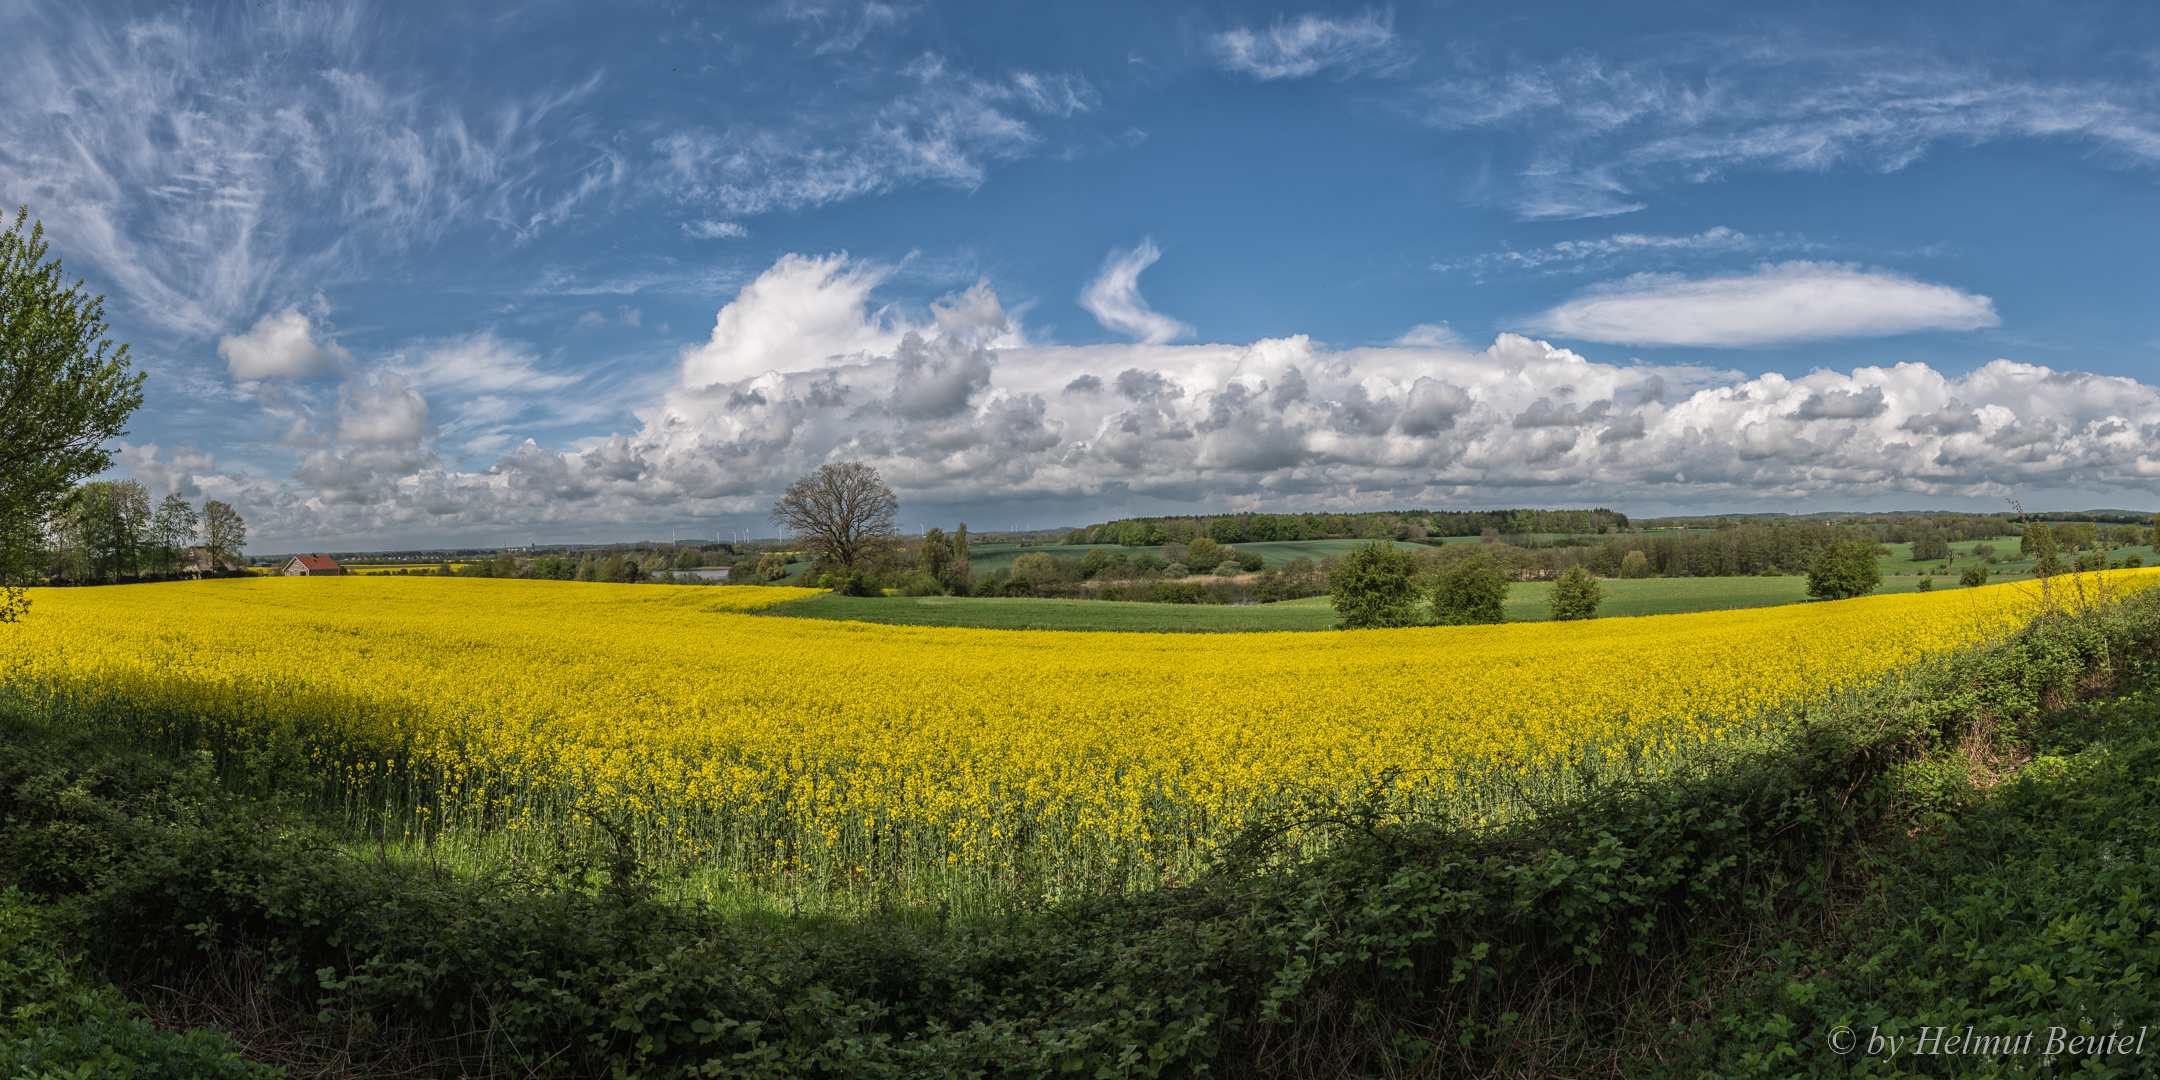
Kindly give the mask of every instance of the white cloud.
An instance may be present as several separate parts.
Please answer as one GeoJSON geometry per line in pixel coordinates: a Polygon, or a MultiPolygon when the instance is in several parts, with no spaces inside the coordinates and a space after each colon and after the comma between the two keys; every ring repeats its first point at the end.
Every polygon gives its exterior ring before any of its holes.
{"type": "Polygon", "coordinates": [[[740,224],[727,221],[702,220],[684,225],[691,236],[701,239],[739,239],[749,236],[748,229],[740,224]]]}
{"type": "Polygon", "coordinates": [[[1239,28],[1214,35],[1211,43],[1224,69],[1265,81],[1307,77],[1332,67],[1346,74],[1388,65],[1397,60],[1398,48],[1389,14],[1368,11],[1350,19],[1334,19],[1305,15],[1286,23],[1279,19],[1265,32],[1239,28]]]}
{"type": "Polygon", "coordinates": [[[1127,335],[1148,344],[1160,344],[1192,333],[1190,326],[1153,310],[1139,293],[1138,275],[1162,256],[1150,238],[1144,240],[1127,253],[1114,251],[1107,257],[1099,274],[1084,291],[1079,301],[1104,327],[1127,335]]]}
{"type": "MultiPolygon", "coordinates": [[[[637,411],[638,425],[552,449],[524,439],[481,469],[445,469],[431,451],[433,417],[417,389],[390,372],[352,381],[317,429],[291,484],[190,469],[191,481],[209,496],[238,501],[260,537],[622,535],[625,528],[690,518],[760,521],[776,492],[822,462],[859,458],[878,468],[909,505],[986,506],[1055,499],[1077,520],[1133,500],[1264,509],[1533,504],[1789,507],[1806,502],[1930,505],[2070,489],[2129,504],[2160,497],[2160,386],[2000,359],[1957,377],[1919,363],[1758,377],[1693,365],[1610,364],[1511,333],[1478,350],[1435,343],[1329,351],[1301,336],[1242,344],[1045,346],[1026,344],[986,283],[940,301],[927,321],[905,324],[868,297],[880,273],[842,258],[787,256],[726,307],[711,342],[685,357],[683,380],[637,411]]],[[[442,370],[509,372],[518,360],[469,360],[442,370]]],[[[145,476],[170,465],[149,452],[126,459],[145,476]]]]}
{"type": "Polygon", "coordinates": [[[1023,73],[1002,81],[983,80],[950,69],[941,58],[926,55],[900,72],[901,85],[880,103],[819,101],[778,123],[722,129],[690,128],[657,139],[652,146],[660,158],[659,188],[674,199],[737,216],[794,211],[926,183],[974,190],[982,183],[991,164],[1020,157],[1043,141],[1023,112],[1057,116],[1093,107],[1094,89],[1080,76],[1045,76],[1023,73]]]}
{"type": "Polygon", "coordinates": [[[1416,325],[1393,341],[1394,345],[1406,347],[1465,349],[1468,344],[1462,336],[1452,329],[1446,321],[1426,323],[1416,325]]]}
{"type": "Polygon", "coordinates": [[[592,81],[476,103],[449,101],[407,73],[371,66],[373,22],[358,7],[237,8],[215,17],[163,12],[134,19],[19,3],[10,7],[0,48],[0,191],[10,203],[28,202],[72,259],[87,261],[107,289],[165,332],[207,337],[343,267],[367,250],[393,252],[439,238],[452,226],[486,221],[519,236],[547,227],[622,180],[624,163],[614,151],[585,144],[559,150],[573,110],[595,87],[592,81]]]}
{"type": "Polygon", "coordinates": [[[1662,184],[1710,182],[1738,168],[1814,172],[1846,167],[1885,172],[1900,170],[1940,147],[2026,139],[2079,146],[2113,161],[2149,168],[2160,163],[2160,111],[2148,82],[2139,80],[2036,81],[2021,73],[1947,61],[1899,48],[1779,39],[1695,41],[1662,55],[1620,64],[1594,54],[1442,79],[1425,88],[1427,121],[1445,129],[1498,129],[1520,136],[1497,171],[1490,197],[1512,205],[1524,219],[1601,217],[1641,209],[1647,192],[1662,184]]]}
{"type": "Polygon", "coordinates": [[[236,379],[252,380],[276,377],[300,379],[351,364],[351,354],[334,341],[323,339],[312,318],[300,311],[294,304],[275,313],[263,316],[247,334],[224,336],[219,343],[217,353],[227,361],[229,373],[236,379]]]}
{"type": "Polygon", "coordinates": [[[1893,335],[1923,330],[1970,330],[2000,324],[1990,298],[1881,271],[1864,271],[1848,264],[1796,261],[1760,267],[1749,273],[1698,279],[1644,274],[1608,284],[1546,312],[1532,321],[1532,329],[1562,337],[1621,344],[1740,347],[1840,337],[1893,335]]]}
{"type": "Polygon", "coordinates": [[[1481,273],[1494,270],[1541,270],[1546,273],[1591,271],[1624,262],[1640,265],[1645,261],[1683,257],[1813,249],[1816,245],[1802,239],[1784,236],[1756,237],[1722,225],[1695,234],[1673,235],[1618,233],[1606,237],[1564,241],[1538,248],[1484,253],[1455,263],[1435,263],[1432,268],[1438,271],[1469,270],[1481,273]]]}
{"type": "Polygon", "coordinates": [[[693,388],[743,380],[771,371],[798,367],[807,361],[831,363],[862,354],[890,351],[899,344],[904,331],[875,318],[861,318],[871,290],[890,276],[890,269],[851,261],[843,254],[814,259],[792,254],[783,257],[719,311],[710,341],[684,352],[680,385],[693,388]]]}

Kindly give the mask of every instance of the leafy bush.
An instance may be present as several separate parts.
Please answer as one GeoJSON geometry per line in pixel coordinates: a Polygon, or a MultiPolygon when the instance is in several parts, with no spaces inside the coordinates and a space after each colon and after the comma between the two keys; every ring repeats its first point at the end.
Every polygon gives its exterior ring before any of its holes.
{"type": "Polygon", "coordinates": [[[1416,552],[1398,548],[1383,540],[1353,548],[1328,574],[1329,590],[1345,630],[1410,626],[1419,622],[1416,610],[1421,592],[1417,579],[1419,566],[1416,552]]]}
{"type": "Polygon", "coordinates": [[[1836,540],[1827,544],[1816,558],[1808,573],[1806,592],[1809,596],[1827,600],[1843,599],[1865,595],[1880,586],[1882,576],[1878,560],[1878,545],[1862,540],[1836,540]]]}
{"type": "Polygon", "coordinates": [[[1602,586],[1581,567],[1572,568],[1552,585],[1547,597],[1553,621],[1568,621],[1594,618],[1597,609],[1603,598],[1602,586]]]}
{"type": "Polygon", "coordinates": [[[1508,576],[1489,553],[1479,551],[1456,560],[1441,571],[1435,591],[1433,605],[1435,621],[1444,625],[1493,624],[1505,622],[1504,602],[1510,587],[1508,576]]]}

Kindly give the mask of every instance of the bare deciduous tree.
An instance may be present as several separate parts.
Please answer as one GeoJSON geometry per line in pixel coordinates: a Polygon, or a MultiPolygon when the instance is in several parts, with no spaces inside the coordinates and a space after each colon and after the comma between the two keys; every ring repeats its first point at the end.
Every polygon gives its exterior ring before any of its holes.
{"type": "Polygon", "coordinates": [[[888,547],[898,536],[895,521],[898,501],[875,469],[858,461],[827,464],[795,482],[772,508],[771,519],[807,548],[851,568],[873,553],[888,547]]]}

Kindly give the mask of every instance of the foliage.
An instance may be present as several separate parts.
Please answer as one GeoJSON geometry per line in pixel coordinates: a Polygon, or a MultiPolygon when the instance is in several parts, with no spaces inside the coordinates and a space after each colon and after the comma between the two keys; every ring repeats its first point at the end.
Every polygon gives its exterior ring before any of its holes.
{"type": "Polygon", "coordinates": [[[1409,626],[1419,622],[1416,609],[1421,593],[1418,580],[1418,563],[1416,554],[1380,541],[1353,549],[1327,575],[1330,593],[1344,629],[1370,629],[1409,626]]]}
{"type": "Polygon", "coordinates": [[[1967,588],[1977,587],[1987,584],[1990,576],[1989,568],[1985,562],[1977,562],[1965,567],[1960,574],[1960,583],[1967,588]]]}
{"type": "Polygon", "coordinates": [[[1836,600],[1866,595],[1880,586],[1882,579],[1876,544],[1862,540],[1838,540],[1826,545],[1809,568],[1806,591],[1809,596],[1827,600],[1836,600]]]}
{"type": "Polygon", "coordinates": [[[1553,585],[1548,594],[1548,600],[1552,621],[1568,621],[1594,618],[1604,595],[1600,583],[1579,566],[1573,568],[1553,585]]]}
{"type": "Polygon", "coordinates": [[[0,236],[0,623],[16,621],[27,602],[21,590],[35,573],[37,530],[74,485],[109,468],[114,453],[103,444],[125,432],[126,420],[142,402],[143,373],[130,370],[127,344],[114,347],[102,318],[102,296],[90,297],[81,280],[66,286],[60,260],[48,258],[41,223],[29,225],[26,206],[0,236]]]}
{"type": "Polygon", "coordinates": [[[771,518],[801,544],[849,569],[863,569],[873,556],[889,549],[897,540],[897,499],[875,469],[859,461],[826,464],[794,482],[771,510],[771,518]]]}
{"type": "Polygon", "coordinates": [[[217,500],[207,500],[204,505],[201,516],[202,546],[211,569],[239,564],[246,541],[245,520],[231,505],[217,500]]]}
{"type": "Polygon", "coordinates": [[[1511,582],[1489,553],[1479,551],[1453,562],[1441,571],[1434,592],[1433,604],[1434,620],[1443,625],[1496,624],[1506,622],[1504,606],[1511,582]]]}

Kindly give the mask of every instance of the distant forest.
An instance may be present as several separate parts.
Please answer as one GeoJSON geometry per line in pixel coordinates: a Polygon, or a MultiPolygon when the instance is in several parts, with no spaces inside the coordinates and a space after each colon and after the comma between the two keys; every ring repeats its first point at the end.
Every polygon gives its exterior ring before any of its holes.
{"type": "Polygon", "coordinates": [[[1157,546],[1168,543],[1188,543],[1203,536],[1220,544],[1319,539],[1387,539],[1414,541],[1433,538],[1544,533],[1585,534],[1619,533],[1630,527],[1626,515],[1602,508],[1592,510],[1388,511],[1351,514],[1276,514],[1256,513],[1190,517],[1154,517],[1123,519],[1073,530],[1063,539],[1066,544],[1112,544],[1128,546],[1157,546]]]}

